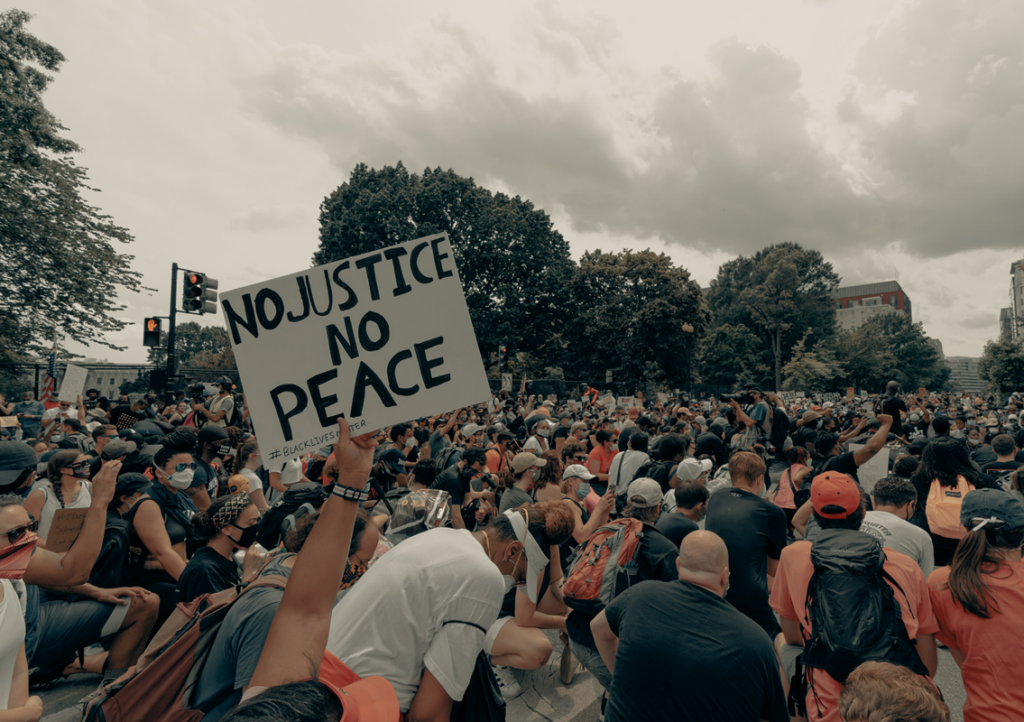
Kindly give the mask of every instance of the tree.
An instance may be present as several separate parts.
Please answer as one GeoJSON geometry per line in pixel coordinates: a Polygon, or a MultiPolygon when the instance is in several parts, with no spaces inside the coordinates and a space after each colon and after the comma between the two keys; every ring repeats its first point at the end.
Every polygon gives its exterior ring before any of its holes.
{"type": "Polygon", "coordinates": [[[567,241],[554,229],[549,216],[526,200],[489,191],[450,170],[426,169],[421,176],[410,172],[401,163],[376,170],[359,163],[348,180],[328,196],[320,206],[320,245],[313,257],[313,264],[324,264],[435,233],[447,232],[452,244],[482,359],[487,367],[496,363],[498,344],[510,344],[516,351],[532,353],[542,358],[549,355],[550,330],[562,317],[562,311],[570,300],[566,292],[573,268],[567,241]]]}
{"type": "Polygon", "coordinates": [[[145,393],[150,389],[149,372],[144,373],[140,368],[136,379],[123,381],[119,388],[119,393],[124,395],[136,393],[145,393]]]}
{"type": "Polygon", "coordinates": [[[837,379],[842,378],[845,372],[842,366],[837,360],[831,348],[822,341],[813,349],[806,349],[805,340],[801,339],[794,347],[791,361],[787,363],[783,370],[785,377],[783,389],[790,391],[803,391],[815,393],[832,391],[837,388],[837,379]]]}
{"type": "Polygon", "coordinates": [[[607,369],[613,368],[616,381],[682,383],[686,378],[687,343],[699,341],[710,325],[710,315],[698,285],[684,268],[675,266],[667,255],[646,250],[637,252],[628,250],[620,253],[587,252],[582,257],[572,283],[572,297],[581,301],[563,321],[564,355],[560,365],[572,379],[603,381],[607,369]],[[694,330],[690,335],[683,331],[683,324],[690,324],[694,330]]]}
{"type": "Polygon", "coordinates": [[[887,313],[876,316],[843,338],[840,359],[844,364],[857,369],[857,382],[874,391],[880,391],[886,382],[896,379],[906,390],[921,387],[938,390],[945,384],[951,372],[937,350],[928,342],[921,323],[915,323],[904,313],[887,313]]]}
{"type": "Polygon", "coordinates": [[[86,346],[92,343],[120,349],[104,340],[105,334],[123,329],[128,323],[113,316],[127,307],[116,302],[118,290],[140,291],[141,276],[130,268],[132,257],[119,252],[116,245],[131,243],[133,236],[84,199],[82,193],[91,191],[85,169],[78,167],[70,156],[81,148],[60,134],[67,129],[43,106],[42,95],[53,76],[65,59],[58,50],[24,31],[31,15],[19,10],[7,10],[0,14],[0,258],[0,360],[15,360],[24,350],[40,351],[48,347],[56,329],[86,346]]]}
{"type": "Polygon", "coordinates": [[[765,248],[751,257],[740,257],[722,265],[708,292],[708,302],[717,324],[745,325],[758,335],[763,346],[770,352],[774,368],[774,382],[776,390],[781,389],[783,365],[792,357],[792,348],[801,339],[812,345],[833,335],[835,331],[833,295],[839,284],[839,277],[818,251],[806,250],[796,243],[782,243],[765,248]]]}
{"type": "MultiPolygon", "coordinates": [[[[192,321],[176,324],[176,345],[179,367],[187,368],[236,369],[233,353],[226,329],[220,326],[204,327],[192,321]]],[[[148,360],[159,367],[165,366],[167,358],[166,350],[161,347],[154,347],[149,349],[148,360]]]]}
{"type": "Polygon", "coordinates": [[[998,393],[1010,393],[1024,389],[1024,346],[1019,339],[1014,339],[1004,335],[997,340],[988,342],[979,363],[979,375],[986,381],[990,391],[998,393]]]}
{"type": "Polygon", "coordinates": [[[744,325],[723,324],[712,327],[701,342],[698,357],[699,374],[701,382],[708,384],[723,385],[734,385],[741,381],[752,381],[764,384],[772,375],[772,370],[765,360],[765,355],[758,337],[744,325]]]}

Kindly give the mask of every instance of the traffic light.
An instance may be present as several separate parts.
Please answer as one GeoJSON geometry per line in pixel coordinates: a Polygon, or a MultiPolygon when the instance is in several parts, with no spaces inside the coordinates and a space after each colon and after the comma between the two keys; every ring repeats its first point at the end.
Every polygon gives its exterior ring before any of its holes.
{"type": "Polygon", "coordinates": [[[499,372],[505,372],[509,370],[508,357],[508,347],[504,344],[499,346],[498,355],[499,372]]]}
{"type": "Polygon", "coordinates": [[[208,277],[204,274],[195,272],[186,272],[183,295],[183,310],[187,313],[192,313],[201,315],[205,313],[216,313],[216,308],[218,282],[214,279],[208,277]]]}
{"type": "Polygon", "coordinates": [[[159,347],[161,344],[161,319],[156,317],[145,318],[144,325],[144,330],[143,345],[147,347],[159,347]]]}

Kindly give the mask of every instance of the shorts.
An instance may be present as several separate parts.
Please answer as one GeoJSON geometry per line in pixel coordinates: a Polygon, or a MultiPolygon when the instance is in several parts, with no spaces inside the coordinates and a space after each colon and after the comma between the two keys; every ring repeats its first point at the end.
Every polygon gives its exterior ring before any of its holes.
{"type": "Polygon", "coordinates": [[[73,655],[80,650],[99,642],[102,638],[115,634],[120,628],[130,607],[99,602],[94,600],[80,600],[75,602],[59,601],[50,601],[40,604],[38,615],[38,629],[35,648],[29,663],[29,667],[42,667],[73,655]]]}
{"type": "Polygon", "coordinates": [[[486,634],[484,642],[483,651],[488,655],[492,654],[493,647],[496,640],[504,625],[514,618],[510,616],[507,616],[499,618],[491,625],[486,634]]]}

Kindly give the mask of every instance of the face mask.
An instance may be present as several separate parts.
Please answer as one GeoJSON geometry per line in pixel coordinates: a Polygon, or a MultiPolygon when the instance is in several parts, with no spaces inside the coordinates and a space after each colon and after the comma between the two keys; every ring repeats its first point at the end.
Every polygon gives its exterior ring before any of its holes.
{"type": "Polygon", "coordinates": [[[550,434],[550,430],[546,428],[544,429],[540,429],[537,431],[537,435],[545,438],[549,436],[550,434]]]}
{"type": "Polygon", "coordinates": [[[503,575],[504,590],[504,594],[506,594],[513,589],[515,582],[514,578],[510,575],[503,575]]]}
{"type": "Polygon", "coordinates": [[[0,551],[0,579],[8,579],[17,580],[22,579],[27,568],[29,561],[38,541],[37,534],[28,531],[23,538],[16,543],[0,551]]]}
{"type": "Polygon", "coordinates": [[[359,566],[352,564],[350,561],[347,566],[339,589],[343,590],[350,587],[364,575],[366,570],[359,566]]]}
{"type": "Polygon", "coordinates": [[[258,525],[254,525],[243,529],[231,524],[235,529],[239,529],[240,532],[238,540],[229,535],[229,537],[238,547],[247,549],[255,543],[258,532],[258,525]]]}
{"type": "Polygon", "coordinates": [[[180,472],[177,472],[168,476],[162,470],[161,472],[168,480],[169,485],[174,489],[181,490],[188,488],[190,486],[194,476],[194,469],[186,469],[180,472]]]}
{"type": "Polygon", "coordinates": [[[231,449],[230,445],[225,444],[218,447],[218,455],[225,456],[231,453],[231,449]]]}
{"type": "Polygon", "coordinates": [[[72,476],[79,479],[90,479],[90,469],[88,464],[84,464],[78,467],[73,467],[73,472],[72,476]]]}
{"type": "Polygon", "coordinates": [[[973,446],[977,446],[980,442],[980,439],[974,439],[968,438],[968,443],[973,446]]]}
{"type": "Polygon", "coordinates": [[[581,500],[585,499],[589,493],[591,488],[590,482],[586,481],[581,481],[579,487],[576,491],[577,496],[581,500]]]}

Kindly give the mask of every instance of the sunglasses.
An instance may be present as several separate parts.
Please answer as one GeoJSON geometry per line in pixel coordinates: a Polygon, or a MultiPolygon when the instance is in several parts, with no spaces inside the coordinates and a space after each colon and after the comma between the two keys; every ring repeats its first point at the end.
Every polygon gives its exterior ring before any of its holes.
{"type": "Polygon", "coordinates": [[[187,469],[192,469],[193,471],[196,467],[196,462],[192,461],[194,462],[188,463],[179,463],[174,466],[175,473],[179,473],[187,469]]]}
{"type": "Polygon", "coordinates": [[[572,457],[575,460],[587,460],[589,456],[583,455],[576,455],[572,457]]]}
{"type": "Polygon", "coordinates": [[[26,533],[30,532],[34,533],[38,530],[39,523],[37,519],[27,525],[8,530],[6,533],[9,543],[14,544],[24,537],[26,533]]]}

